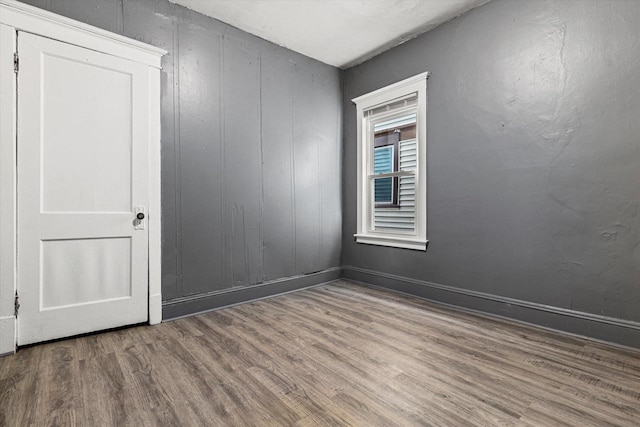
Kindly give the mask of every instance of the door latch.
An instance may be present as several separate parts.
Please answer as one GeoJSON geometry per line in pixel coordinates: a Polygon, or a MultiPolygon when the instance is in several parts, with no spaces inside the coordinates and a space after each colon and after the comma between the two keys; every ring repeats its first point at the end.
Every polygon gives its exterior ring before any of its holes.
{"type": "Polygon", "coordinates": [[[137,230],[144,230],[145,228],[146,216],[144,207],[140,206],[141,207],[136,207],[134,211],[135,215],[134,224],[134,229],[137,230]]]}

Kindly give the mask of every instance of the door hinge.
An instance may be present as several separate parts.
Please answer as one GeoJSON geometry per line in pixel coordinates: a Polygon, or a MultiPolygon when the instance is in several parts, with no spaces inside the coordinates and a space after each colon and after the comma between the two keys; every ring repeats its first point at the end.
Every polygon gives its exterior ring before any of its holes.
{"type": "Polygon", "coordinates": [[[14,72],[17,73],[18,73],[19,69],[19,59],[17,51],[15,54],[14,52],[14,72]]]}
{"type": "Polygon", "coordinates": [[[19,297],[17,293],[17,291],[15,295],[14,308],[14,314],[16,318],[18,315],[19,310],[20,306],[19,297]]]}

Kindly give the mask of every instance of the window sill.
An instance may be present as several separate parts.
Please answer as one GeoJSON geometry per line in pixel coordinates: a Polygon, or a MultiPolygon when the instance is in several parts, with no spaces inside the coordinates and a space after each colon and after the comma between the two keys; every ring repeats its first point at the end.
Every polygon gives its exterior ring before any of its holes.
{"type": "Polygon", "coordinates": [[[356,242],[358,243],[392,247],[416,250],[426,251],[428,240],[391,236],[360,234],[355,234],[356,242]]]}

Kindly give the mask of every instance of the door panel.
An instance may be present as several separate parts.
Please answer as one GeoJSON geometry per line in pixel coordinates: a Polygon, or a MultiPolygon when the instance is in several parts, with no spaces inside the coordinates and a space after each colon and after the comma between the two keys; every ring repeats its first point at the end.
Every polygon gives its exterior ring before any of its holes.
{"type": "Polygon", "coordinates": [[[66,305],[82,304],[118,298],[131,297],[130,277],[131,273],[131,238],[108,238],[106,239],[79,239],[42,241],[42,260],[43,276],[48,279],[42,290],[42,306],[43,310],[59,308],[66,305]],[[78,270],[78,265],[85,266],[78,270]]]}
{"type": "Polygon", "coordinates": [[[46,131],[47,143],[42,148],[43,211],[48,212],[105,212],[131,212],[131,101],[132,75],[103,67],[97,64],[82,64],[71,58],[65,58],[44,53],[40,61],[44,71],[42,89],[45,95],[42,99],[42,110],[48,113],[43,116],[43,127],[46,131]],[[91,115],[95,119],[87,120],[86,107],[91,107],[91,115]]]}
{"type": "Polygon", "coordinates": [[[108,55],[34,35],[20,32],[17,39],[21,66],[18,75],[18,288],[21,304],[18,320],[18,344],[21,345],[146,321],[148,317],[148,234],[143,222],[135,219],[135,208],[148,206],[148,75],[146,66],[108,55]]]}

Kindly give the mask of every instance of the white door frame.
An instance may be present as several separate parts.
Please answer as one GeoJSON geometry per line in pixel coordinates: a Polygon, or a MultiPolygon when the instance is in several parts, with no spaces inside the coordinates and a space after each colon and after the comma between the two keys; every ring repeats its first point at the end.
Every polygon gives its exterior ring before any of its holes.
{"type": "Polygon", "coordinates": [[[162,318],[161,293],[161,240],[160,109],[160,79],[161,59],[168,51],[12,0],[0,0],[0,355],[16,352],[16,322],[14,302],[17,287],[16,238],[16,184],[17,180],[16,145],[16,77],[13,58],[16,51],[16,32],[20,30],[113,55],[147,65],[149,74],[149,204],[148,211],[149,245],[149,324],[159,324],[162,318]]]}

